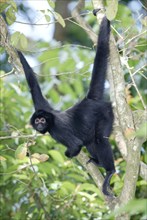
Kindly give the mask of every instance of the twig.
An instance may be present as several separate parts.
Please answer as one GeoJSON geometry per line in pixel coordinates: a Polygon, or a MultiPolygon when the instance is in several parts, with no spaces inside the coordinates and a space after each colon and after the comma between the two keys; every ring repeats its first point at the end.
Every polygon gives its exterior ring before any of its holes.
{"type": "Polygon", "coordinates": [[[23,72],[23,69],[17,56],[16,50],[12,47],[9,41],[9,36],[7,28],[5,21],[1,15],[0,16],[0,37],[1,35],[0,45],[3,47],[5,47],[5,49],[9,55],[10,57],[10,62],[16,71],[17,72],[23,72]],[[14,61],[15,59],[15,63],[14,61]]]}
{"type": "MultiPolygon", "coordinates": [[[[47,24],[43,23],[39,24],[35,23],[30,23],[18,21],[15,21],[15,23],[18,23],[26,25],[38,26],[42,26],[47,25],[58,23],[58,21],[54,21],[46,23],[47,24]]],[[[63,18],[64,21],[67,21],[74,18],[77,18],[73,16],[69,16],[71,17],[63,18]]],[[[87,11],[89,12],[81,13],[80,16],[84,16],[92,13],[90,12],[92,11],[87,11]]]]}
{"type": "MultiPolygon", "coordinates": [[[[142,66],[133,73],[132,72],[132,76],[133,76],[138,72],[145,67],[147,67],[147,64],[146,64],[142,66]]],[[[142,74],[142,75],[146,80],[147,78],[147,77],[142,74]]]]}
{"type": "Polygon", "coordinates": [[[75,8],[73,9],[72,14],[73,18],[75,18],[75,19],[79,25],[83,28],[90,37],[92,41],[96,43],[97,39],[97,35],[94,33],[92,29],[87,23],[80,15],[80,12],[83,7],[84,7],[85,3],[85,1],[83,0],[79,0],[75,8]]]}
{"type": "Polygon", "coordinates": [[[48,134],[43,135],[41,134],[32,134],[30,135],[16,135],[8,136],[4,136],[0,137],[0,140],[15,139],[16,138],[32,138],[42,136],[48,136],[48,134]]]}
{"type": "Polygon", "coordinates": [[[125,64],[129,72],[131,79],[136,90],[141,101],[144,108],[145,110],[146,108],[146,106],[142,97],[139,91],[133,76],[131,70],[130,66],[129,66],[128,62],[125,62],[125,64]]]}
{"type": "Polygon", "coordinates": [[[130,39],[126,42],[126,45],[130,43],[132,41],[144,34],[147,34],[147,31],[146,30],[142,32],[137,35],[136,35],[130,39]]]}
{"type": "Polygon", "coordinates": [[[0,78],[3,78],[14,73],[15,73],[15,69],[14,68],[9,72],[0,76],[0,78]]]}
{"type": "Polygon", "coordinates": [[[121,39],[121,40],[125,40],[124,39],[121,35],[113,26],[112,24],[111,27],[121,39]]]}
{"type": "Polygon", "coordinates": [[[42,210],[44,211],[45,217],[46,220],[51,220],[50,216],[45,207],[45,203],[44,205],[41,199],[37,193],[35,191],[34,197],[33,195],[36,204],[39,210],[43,209],[42,210]]]}
{"type": "Polygon", "coordinates": [[[142,6],[145,10],[147,10],[147,6],[146,8],[145,5],[139,0],[138,1],[142,6]]]}

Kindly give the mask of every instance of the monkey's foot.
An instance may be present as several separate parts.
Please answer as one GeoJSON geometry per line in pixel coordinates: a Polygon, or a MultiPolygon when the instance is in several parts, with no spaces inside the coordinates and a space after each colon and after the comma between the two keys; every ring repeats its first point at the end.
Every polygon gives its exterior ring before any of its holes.
{"type": "Polygon", "coordinates": [[[92,163],[97,166],[102,167],[102,166],[97,159],[96,159],[92,157],[90,157],[88,161],[87,160],[86,164],[92,163]]]}

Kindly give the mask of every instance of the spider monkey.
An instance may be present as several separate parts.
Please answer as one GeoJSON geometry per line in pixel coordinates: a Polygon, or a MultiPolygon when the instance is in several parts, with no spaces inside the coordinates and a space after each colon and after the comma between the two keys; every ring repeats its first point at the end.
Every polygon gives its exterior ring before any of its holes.
{"type": "Polygon", "coordinates": [[[101,23],[99,32],[97,48],[92,74],[92,77],[89,89],[84,99],[76,104],[72,107],[64,111],[60,111],[54,110],[48,102],[43,96],[37,80],[33,71],[24,57],[20,51],[17,52],[24,70],[27,82],[31,92],[32,98],[34,104],[35,112],[31,117],[30,122],[34,129],[43,134],[47,132],[57,141],[61,143],[66,146],[67,150],[65,151],[65,155],[69,158],[71,158],[78,155],[82,147],[86,146],[87,149],[91,156],[87,163],[91,162],[106,169],[106,176],[103,185],[102,190],[104,194],[108,196],[113,196],[108,190],[110,186],[110,180],[115,171],[113,156],[111,148],[108,137],[110,136],[112,129],[113,122],[114,118],[111,103],[105,101],[103,96],[104,90],[104,85],[106,76],[109,51],[110,23],[105,16],[101,23]]]}

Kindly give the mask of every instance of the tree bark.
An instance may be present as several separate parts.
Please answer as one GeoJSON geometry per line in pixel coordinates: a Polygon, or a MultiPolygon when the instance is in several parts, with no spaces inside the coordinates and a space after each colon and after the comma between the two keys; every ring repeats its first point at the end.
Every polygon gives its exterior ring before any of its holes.
{"type": "MultiPolygon", "coordinates": [[[[56,1],[55,5],[55,9],[58,13],[62,15],[63,18],[66,18],[70,16],[70,11],[69,13],[68,4],[71,2],[68,0],[63,0],[65,1],[60,2],[62,1],[56,1]]],[[[66,38],[66,30],[68,27],[67,28],[67,24],[66,22],[66,26],[64,29],[58,22],[55,24],[55,28],[54,37],[57,41],[61,41],[63,42],[66,38]]]]}

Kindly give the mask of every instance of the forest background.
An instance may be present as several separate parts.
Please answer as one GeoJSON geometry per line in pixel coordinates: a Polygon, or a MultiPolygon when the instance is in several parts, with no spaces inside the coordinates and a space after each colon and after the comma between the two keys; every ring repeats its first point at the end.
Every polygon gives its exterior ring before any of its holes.
{"type": "Polygon", "coordinates": [[[125,1],[109,0],[105,1],[97,0],[86,1],[82,0],[76,1],[69,0],[59,1],[16,1],[0,0],[0,37],[0,55],[1,109],[1,126],[0,147],[1,151],[0,186],[1,190],[0,195],[0,220],[12,219],[17,220],[52,220],[61,219],[68,220],[72,219],[83,220],[99,220],[103,219],[114,220],[143,220],[147,219],[147,205],[146,201],[147,193],[147,169],[146,138],[147,134],[146,119],[147,70],[146,65],[147,34],[146,30],[147,24],[147,18],[146,13],[147,5],[146,1],[140,0],[125,1]],[[101,192],[104,170],[98,168],[92,164],[87,165],[88,155],[85,147],[78,157],[70,160],[64,156],[65,147],[53,140],[48,134],[40,135],[33,130],[29,123],[30,116],[34,111],[30,94],[15,48],[19,49],[24,53],[37,76],[44,94],[55,108],[64,110],[74,104],[86,94],[90,81],[99,24],[104,12],[111,21],[111,27],[112,33],[110,41],[110,47],[111,51],[109,63],[108,77],[106,83],[106,99],[112,100],[115,117],[114,129],[110,139],[114,155],[117,173],[112,177],[111,184],[115,197],[111,198],[104,197],[101,192]],[[95,18],[91,12],[95,8],[103,8],[107,10],[101,10],[95,18]]]}

